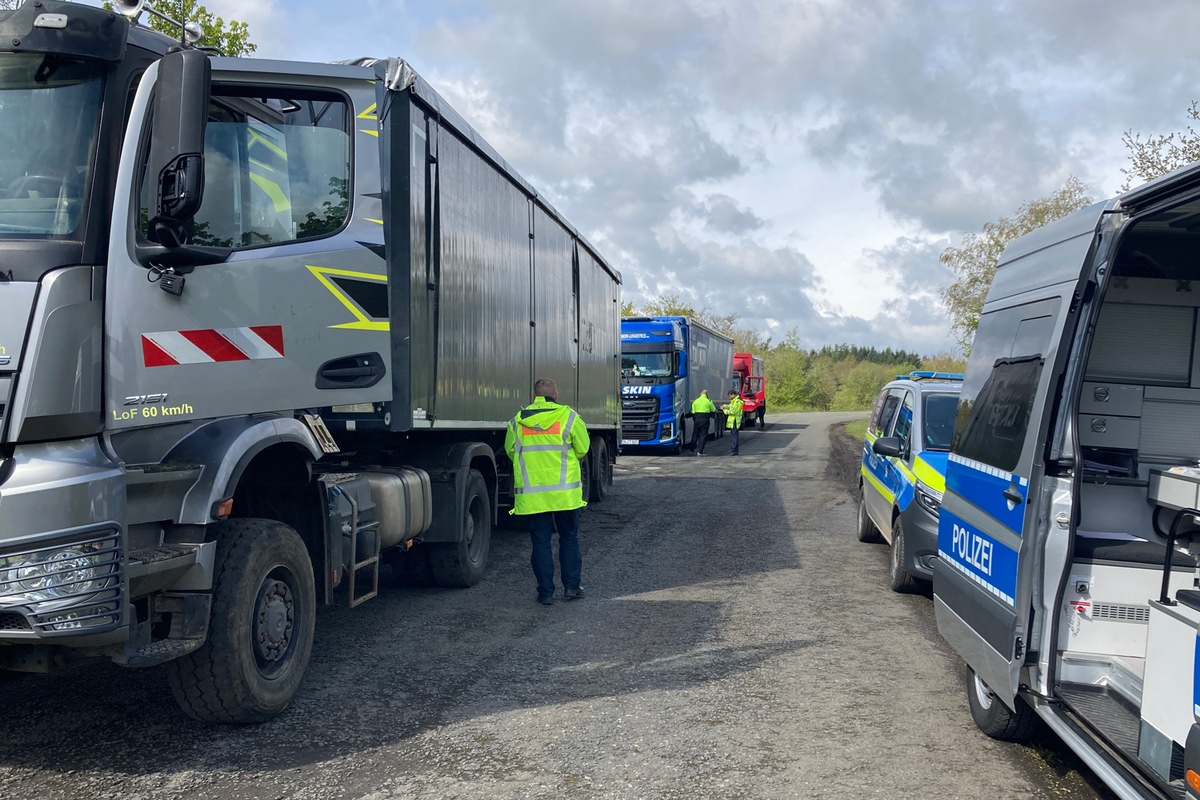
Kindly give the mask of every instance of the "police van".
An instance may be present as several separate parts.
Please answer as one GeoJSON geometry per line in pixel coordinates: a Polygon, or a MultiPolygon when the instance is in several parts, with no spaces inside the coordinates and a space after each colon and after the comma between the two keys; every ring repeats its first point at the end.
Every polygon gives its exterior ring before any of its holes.
{"type": "Polygon", "coordinates": [[[875,543],[884,538],[890,545],[889,585],[896,592],[914,592],[932,578],[932,565],[937,553],[937,528],[947,457],[953,431],[962,374],[916,370],[884,385],[877,399],[863,444],[858,515],[858,540],[875,543]]]}
{"type": "Polygon", "coordinates": [[[987,296],[963,383],[941,505],[933,585],[939,632],[969,665],[968,702],[974,720],[987,735],[1002,739],[1023,739],[1039,716],[1120,798],[1200,798],[1200,594],[1196,561],[1200,548],[1200,163],[1058,220],[1013,242],[1003,253],[987,296]]]}

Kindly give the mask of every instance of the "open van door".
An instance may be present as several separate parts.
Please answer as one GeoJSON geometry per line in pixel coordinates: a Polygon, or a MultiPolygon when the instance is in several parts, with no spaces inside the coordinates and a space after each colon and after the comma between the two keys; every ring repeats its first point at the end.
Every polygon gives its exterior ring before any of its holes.
{"type": "Polygon", "coordinates": [[[1028,650],[1033,588],[1041,546],[1047,531],[1048,502],[1042,502],[1038,491],[1045,469],[1047,439],[1070,348],[1059,344],[1071,340],[1079,311],[1096,286],[1097,266],[1111,242],[1098,235],[1111,201],[1078,211],[1017,240],[1004,252],[980,319],[962,390],[939,519],[938,558],[934,571],[935,612],[940,633],[998,699],[1014,710],[1021,672],[1028,650]]]}

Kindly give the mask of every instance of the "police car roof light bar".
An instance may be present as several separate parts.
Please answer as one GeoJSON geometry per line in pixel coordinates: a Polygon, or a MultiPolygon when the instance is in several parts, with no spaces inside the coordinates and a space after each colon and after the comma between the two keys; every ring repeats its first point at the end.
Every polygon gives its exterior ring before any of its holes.
{"type": "Polygon", "coordinates": [[[941,372],[931,371],[913,371],[905,375],[902,374],[897,376],[897,380],[910,379],[919,381],[922,380],[945,381],[963,381],[964,375],[960,373],[941,372]]]}

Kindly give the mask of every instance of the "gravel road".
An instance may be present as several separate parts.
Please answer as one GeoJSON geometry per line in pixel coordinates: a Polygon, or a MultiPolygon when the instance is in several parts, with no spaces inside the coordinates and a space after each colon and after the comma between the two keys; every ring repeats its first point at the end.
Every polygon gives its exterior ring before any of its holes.
{"type": "Polygon", "coordinates": [[[981,798],[1102,798],[1048,734],[1028,748],[993,742],[977,732],[966,707],[962,666],[937,635],[928,596],[896,596],[886,588],[887,548],[855,541],[852,492],[858,447],[831,427],[855,414],[774,414],[765,430],[744,431],[740,457],[728,457],[728,439],[710,442],[707,457],[622,456],[610,500],[585,510],[582,524],[585,600],[545,607],[536,604],[525,533],[496,531],[488,578],[468,591],[387,586],[380,597],[356,609],[323,608],[308,677],[291,709],[270,724],[237,728],[193,723],[178,713],[160,670],[126,671],[105,662],[80,663],[51,676],[14,676],[0,683],[7,718],[0,746],[0,798],[188,798],[474,798],[981,798]]]}

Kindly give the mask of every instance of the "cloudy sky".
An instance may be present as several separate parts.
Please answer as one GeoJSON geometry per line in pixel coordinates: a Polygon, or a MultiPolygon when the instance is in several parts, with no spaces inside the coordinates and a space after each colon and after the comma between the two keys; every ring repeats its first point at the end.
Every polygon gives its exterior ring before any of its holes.
{"type": "Polygon", "coordinates": [[[1194,43],[1200,24],[1200,3],[1190,0],[1133,3],[1107,0],[388,0],[206,0],[211,11],[248,22],[258,57],[336,60],[364,56],[404,56],[443,95],[624,274],[624,297],[636,305],[672,292],[698,309],[739,316],[739,323],[780,341],[793,328],[806,348],[839,343],[900,347],[928,355],[955,349],[937,292],[952,280],[937,255],[961,237],[1078,177],[1096,199],[1118,193],[1129,160],[1121,136],[1128,130],[1151,135],[1185,128],[1189,103],[1200,98],[1194,43]]]}

